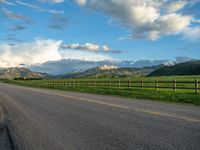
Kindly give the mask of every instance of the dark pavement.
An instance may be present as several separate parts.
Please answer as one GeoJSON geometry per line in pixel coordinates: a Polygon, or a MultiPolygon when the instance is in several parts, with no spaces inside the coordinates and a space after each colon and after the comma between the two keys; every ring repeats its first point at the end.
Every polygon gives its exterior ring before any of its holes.
{"type": "MultiPolygon", "coordinates": [[[[89,94],[66,92],[62,91],[39,89],[30,88],[4,84],[0,84],[0,101],[6,105],[6,123],[15,149],[20,150],[200,150],[200,107],[180,105],[181,104],[169,104],[144,100],[137,100],[115,97],[89,94]]],[[[9,138],[0,134],[1,143],[9,143],[9,138]]],[[[8,145],[6,149],[11,149],[8,145]]]]}

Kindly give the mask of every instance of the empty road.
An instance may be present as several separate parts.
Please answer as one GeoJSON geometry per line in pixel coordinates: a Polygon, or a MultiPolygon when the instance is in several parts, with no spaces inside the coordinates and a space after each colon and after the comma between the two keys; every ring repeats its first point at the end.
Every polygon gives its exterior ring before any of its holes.
{"type": "Polygon", "coordinates": [[[4,84],[0,83],[0,104],[4,109],[4,117],[4,121],[0,121],[0,135],[0,149],[33,150],[200,150],[200,107],[190,106],[186,106],[178,104],[169,104],[144,100],[136,100],[124,98],[98,95],[51,90],[30,88],[4,84]]]}

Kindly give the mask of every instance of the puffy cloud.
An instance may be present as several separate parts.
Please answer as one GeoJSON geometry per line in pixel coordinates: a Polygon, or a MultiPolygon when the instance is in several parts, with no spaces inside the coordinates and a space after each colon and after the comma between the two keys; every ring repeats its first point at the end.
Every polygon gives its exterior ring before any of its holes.
{"type": "Polygon", "coordinates": [[[91,43],[86,43],[82,45],[80,44],[74,44],[66,45],[62,45],[62,48],[67,49],[73,49],[84,50],[95,51],[95,52],[99,51],[100,47],[99,45],[91,43]]]}
{"type": "Polygon", "coordinates": [[[87,44],[83,45],[85,49],[87,49],[93,51],[98,51],[100,47],[99,45],[90,43],[85,43],[87,44]]]}
{"type": "Polygon", "coordinates": [[[170,3],[166,5],[166,12],[169,13],[174,13],[184,8],[188,3],[187,1],[177,1],[173,2],[170,2],[170,3]]]}
{"type": "Polygon", "coordinates": [[[157,40],[161,36],[178,34],[182,32],[189,27],[191,27],[192,22],[196,22],[193,16],[181,13],[181,11],[185,6],[190,5],[193,1],[186,0],[180,1],[176,0],[172,1],[168,0],[126,0],[127,1],[121,0],[74,0],[78,5],[92,9],[96,11],[101,12],[110,16],[115,20],[119,22],[123,25],[129,28],[133,31],[129,38],[147,38],[151,40],[157,40]]]}
{"type": "Polygon", "coordinates": [[[77,44],[72,44],[66,45],[68,44],[63,44],[61,45],[61,49],[76,50],[80,50],[84,51],[82,50],[93,52],[109,53],[113,53],[118,54],[123,52],[119,50],[115,50],[111,48],[107,45],[102,45],[91,43],[87,43],[80,45],[82,44],[75,43],[77,44]]]}
{"type": "Polygon", "coordinates": [[[189,28],[185,29],[183,33],[182,34],[184,38],[188,40],[195,41],[200,40],[200,27],[192,27],[194,28],[189,28]]]}
{"type": "Polygon", "coordinates": [[[0,67],[11,67],[18,66],[21,64],[31,65],[43,63],[47,61],[55,61],[63,59],[75,59],[92,61],[109,60],[114,60],[113,58],[105,54],[95,53],[93,52],[99,49],[99,45],[91,44],[92,43],[87,43],[83,45],[75,44],[70,45],[71,48],[66,50],[61,49],[62,42],[61,40],[45,39],[40,39],[38,38],[32,42],[28,42],[14,43],[11,44],[7,43],[0,43],[0,67]],[[84,51],[80,49],[77,48],[80,47],[87,49],[87,47],[88,51],[84,51]],[[73,49],[77,49],[76,51],[73,49]]]}
{"type": "Polygon", "coordinates": [[[193,17],[188,16],[184,16],[177,14],[168,14],[170,15],[161,16],[158,21],[158,25],[155,29],[148,32],[148,38],[152,40],[157,40],[160,36],[165,35],[178,34],[182,32],[190,25],[192,18],[193,17]]]}
{"type": "Polygon", "coordinates": [[[58,51],[61,41],[49,40],[45,40],[37,39],[33,42],[29,43],[19,43],[16,45],[3,44],[3,42],[0,46],[0,54],[1,52],[0,59],[0,67],[6,67],[17,66],[23,63],[23,64],[32,65],[30,64],[42,63],[49,60],[57,60],[61,59],[61,56],[58,51]]]}
{"type": "Polygon", "coordinates": [[[102,47],[104,51],[110,51],[110,47],[107,45],[103,45],[102,47]]]}

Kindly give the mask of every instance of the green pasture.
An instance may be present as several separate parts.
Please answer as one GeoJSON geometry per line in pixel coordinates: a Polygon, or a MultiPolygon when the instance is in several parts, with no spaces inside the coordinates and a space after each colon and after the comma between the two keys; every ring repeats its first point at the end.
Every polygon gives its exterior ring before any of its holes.
{"type": "Polygon", "coordinates": [[[8,80],[9,83],[14,84],[25,86],[37,87],[44,88],[56,89],[68,91],[73,91],[90,93],[110,95],[116,95],[120,96],[127,97],[142,99],[149,99],[159,101],[163,101],[181,103],[188,103],[198,105],[200,105],[200,94],[196,93],[195,87],[195,79],[200,81],[200,76],[164,76],[162,77],[143,77],[121,78],[102,78],[98,79],[94,78],[89,78],[69,79],[65,79],[53,80],[55,79],[47,80],[28,80],[24,81],[18,80],[8,80]],[[176,80],[176,90],[173,89],[173,80],[176,80]],[[155,81],[159,82],[157,85],[155,81]],[[150,87],[152,88],[146,88],[146,86],[150,87]],[[143,85],[143,87],[140,86],[143,85]]]}

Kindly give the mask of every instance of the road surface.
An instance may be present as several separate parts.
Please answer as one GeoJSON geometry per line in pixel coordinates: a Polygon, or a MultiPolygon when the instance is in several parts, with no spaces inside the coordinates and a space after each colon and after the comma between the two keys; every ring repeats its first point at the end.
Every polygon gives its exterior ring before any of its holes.
{"type": "Polygon", "coordinates": [[[27,150],[200,150],[200,107],[179,105],[180,104],[169,104],[144,100],[136,100],[116,97],[88,94],[51,90],[30,88],[4,84],[0,84],[0,100],[6,108],[5,123],[7,128],[1,136],[0,148],[4,146],[8,149],[27,150]]]}

